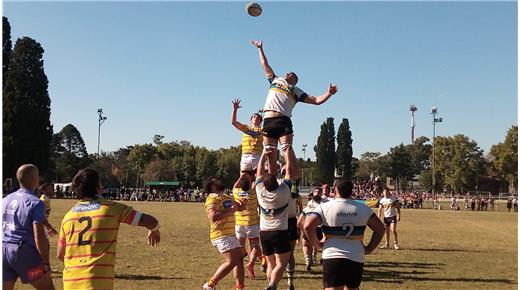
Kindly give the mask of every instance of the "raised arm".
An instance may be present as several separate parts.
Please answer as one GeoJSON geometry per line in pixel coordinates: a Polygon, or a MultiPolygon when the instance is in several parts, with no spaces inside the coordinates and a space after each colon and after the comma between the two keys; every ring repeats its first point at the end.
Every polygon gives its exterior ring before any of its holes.
{"type": "Polygon", "coordinates": [[[263,41],[253,40],[250,42],[256,47],[259,49],[259,55],[261,64],[265,72],[266,77],[271,77],[275,74],[274,73],[272,69],[268,63],[267,59],[263,50],[263,41]]]}
{"type": "Polygon", "coordinates": [[[259,163],[257,167],[257,171],[256,176],[257,179],[262,177],[264,175],[265,167],[265,163],[267,159],[267,157],[270,152],[270,150],[266,150],[265,147],[260,158],[259,163]]]}
{"type": "Polygon", "coordinates": [[[334,84],[329,84],[329,88],[328,88],[327,92],[319,96],[309,96],[304,99],[304,102],[310,104],[316,105],[320,105],[327,101],[328,99],[338,91],[337,86],[334,84]]]}
{"type": "Polygon", "coordinates": [[[241,100],[237,99],[232,100],[233,108],[231,120],[232,125],[236,128],[241,131],[243,131],[247,129],[247,126],[237,121],[237,112],[240,107],[241,107],[240,104],[241,100]]]}

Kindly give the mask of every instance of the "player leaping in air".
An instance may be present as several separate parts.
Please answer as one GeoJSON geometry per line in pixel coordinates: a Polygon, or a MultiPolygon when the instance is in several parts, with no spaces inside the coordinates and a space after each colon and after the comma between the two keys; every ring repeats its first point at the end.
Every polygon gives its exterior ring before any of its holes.
{"type": "Polygon", "coordinates": [[[328,90],[323,94],[319,96],[310,96],[295,85],[298,83],[298,77],[295,72],[290,72],[282,77],[278,77],[273,71],[268,62],[263,49],[263,45],[262,41],[254,40],[250,42],[259,50],[260,61],[263,67],[265,74],[269,81],[270,86],[264,109],[264,118],[263,129],[264,135],[263,140],[266,149],[271,149],[268,157],[269,161],[269,170],[271,174],[276,173],[277,147],[278,142],[280,142],[282,151],[289,150],[289,154],[294,155],[294,151],[292,147],[293,140],[292,111],[297,102],[302,102],[315,105],[321,105],[337,92],[337,86],[333,84],[329,84],[328,90]]]}

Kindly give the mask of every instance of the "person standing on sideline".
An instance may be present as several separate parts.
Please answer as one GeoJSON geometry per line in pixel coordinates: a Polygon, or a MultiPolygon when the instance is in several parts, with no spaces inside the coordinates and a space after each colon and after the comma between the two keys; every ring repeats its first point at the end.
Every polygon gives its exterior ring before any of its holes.
{"type": "Polygon", "coordinates": [[[398,241],[397,228],[397,224],[400,220],[400,206],[399,202],[396,197],[392,196],[390,190],[385,187],[383,192],[384,196],[379,202],[380,205],[378,215],[380,219],[384,215],[384,222],[386,226],[385,240],[385,244],[380,248],[389,248],[390,234],[390,230],[393,234],[394,238],[394,247],[397,251],[399,248],[398,241]]]}
{"type": "Polygon", "coordinates": [[[50,275],[51,271],[49,261],[49,242],[45,232],[44,225],[46,220],[44,203],[36,196],[35,191],[39,183],[39,172],[37,166],[30,164],[23,164],[17,171],[16,176],[20,185],[20,189],[6,196],[2,201],[3,215],[3,237],[2,241],[3,249],[3,265],[2,269],[3,277],[3,290],[12,290],[19,277],[22,283],[30,283],[35,289],[48,290],[55,289],[50,275]]]}
{"type": "Polygon", "coordinates": [[[359,289],[362,279],[365,256],[375,250],[383,237],[385,231],[383,223],[377,217],[371,208],[352,199],[353,184],[349,181],[339,181],[334,189],[336,198],[326,203],[321,203],[306,219],[304,227],[305,233],[313,245],[318,248],[322,246],[316,232],[318,225],[322,224],[323,234],[325,238],[322,255],[323,261],[323,284],[326,290],[359,289]],[[370,241],[366,247],[363,243],[364,232],[367,226],[373,231],[370,241]]]}

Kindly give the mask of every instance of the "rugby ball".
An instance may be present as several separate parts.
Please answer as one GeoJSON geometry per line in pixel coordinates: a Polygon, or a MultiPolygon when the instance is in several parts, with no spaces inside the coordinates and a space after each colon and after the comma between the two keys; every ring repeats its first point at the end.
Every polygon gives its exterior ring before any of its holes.
{"type": "Polygon", "coordinates": [[[262,12],[262,8],[261,7],[258,3],[252,2],[251,2],[246,5],[246,9],[247,13],[251,16],[256,17],[260,16],[262,12]]]}

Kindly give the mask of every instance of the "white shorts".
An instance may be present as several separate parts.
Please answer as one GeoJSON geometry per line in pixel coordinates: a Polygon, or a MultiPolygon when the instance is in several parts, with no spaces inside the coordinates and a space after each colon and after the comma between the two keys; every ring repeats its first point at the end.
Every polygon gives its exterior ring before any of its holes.
{"type": "Polygon", "coordinates": [[[260,234],[260,230],[259,225],[248,226],[244,226],[236,225],[235,228],[236,237],[239,238],[245,238],[252,239],[259,238],[260,234]]]}
{"type": "Polygon", "coordinates": [[[241,246],[238,240],[235,236],[228,236],[217,239],[211,241],[212,245],[221,253],[223,253],[227,252],[236,248],[240,248],[241,246]]]}
{"type": "Polygon", "coordinates": [[[240,170],[243,171],[251,171],[256,170],[257,167],[260,159],[260,154],[249,154],[245,153],[247,154],[242,154],[240,164],[240,170]]]}

